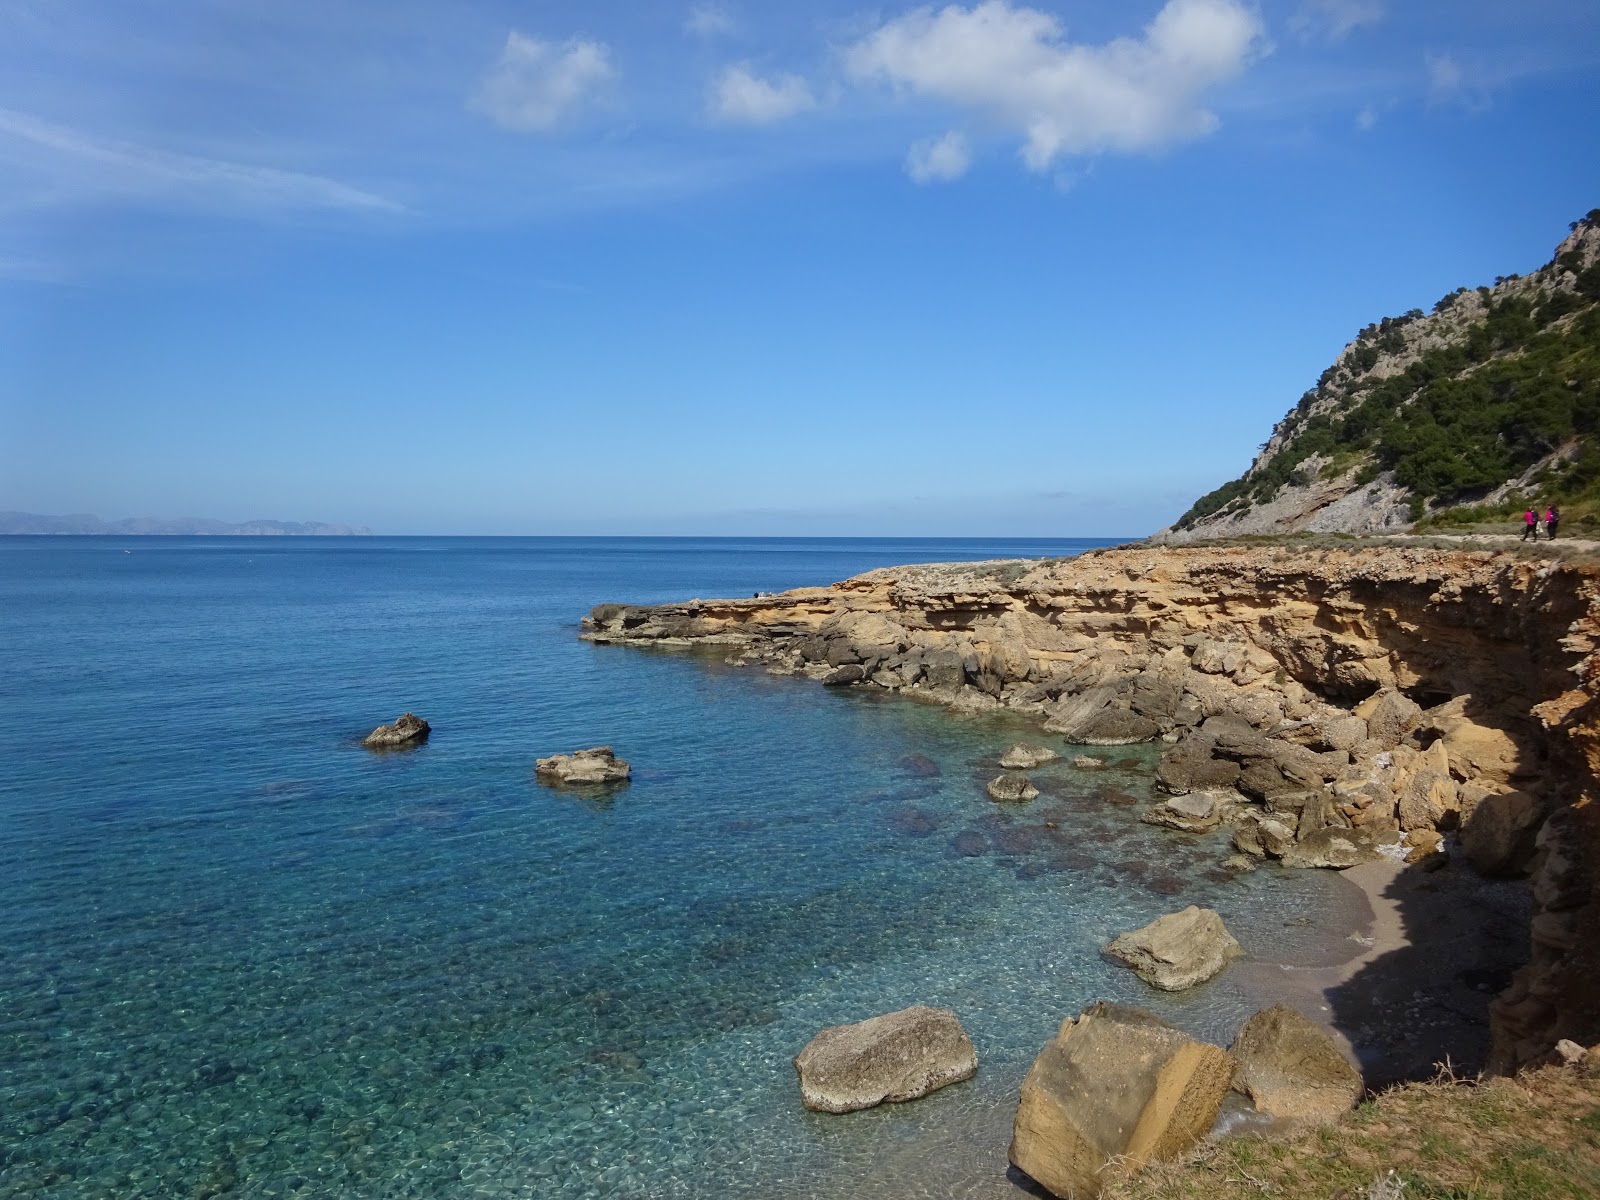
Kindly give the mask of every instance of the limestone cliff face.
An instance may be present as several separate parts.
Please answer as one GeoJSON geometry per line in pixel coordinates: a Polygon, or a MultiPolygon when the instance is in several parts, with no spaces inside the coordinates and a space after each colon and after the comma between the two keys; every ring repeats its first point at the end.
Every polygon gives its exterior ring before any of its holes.
{"type": "Polygon", "coordinates": [[[1178,543],[1232,536],[1314,532],[1372,533],[1406,529],[1424,512],[1460,504],[1497,502],[1578,457],[1587,435],[1583,422],[1546,421],[1550,397],[1529,386],[1528,373],[1505,368],[1539,353],[1548,358],[1548,382],[1563,392],[1590,388],[1597,341],[1592,315],[1600,295],[1600,209],[1576,223],[1549,263],[1529,275],[1503,278],[1491,287],[1459,291],[1441,299],[1430,315],[1417,310],[1370,325],[1358,335],[1274,429],[1245,475],[1202,498],[1159,540],[1178,543]],[[1409,405],[1425,412],[1437,406],[1474,411],[1470,420],[1450,412],[1418,423],[1439,430],[1439,452],[1476,460],[1477,470],[1456,480],[1431,468],[1417,447],[1397,445],[1418,431],[1407,422],[1385,428],[1383,421],[1409,405]],[[1473,397],[1469,384],[1495,376],[1482,397],[1473,397]]]}
{"type": "Polygon", "coordinates": [[[1532,932],[1534,960],[1496,1007],[1496,1065],[1505,1070],[1532,1060],[1561,1037],[1600,1041],[1600,913],[1591,866],[1600,850],[1594,783],[1600,764],[1600,572],[1494,553],[1404,549],[1305,551],[1219,547],[1104,550],[1074,560],[919,566],[878,570],[834,585],[754,598],[646,608],[602,604],[584,623],[591,642],[717,647],[742,661],[839,685],[873,686],[970,710],[1006,708],[1035,715],[1069,741],[1105,745],[1163,739],[1162,786],[1185,804],[1147,819],[1192,830],[1231,824],[1238,848],[1300,865],[1349,865],[1338,857],[1405,834],[1420,853],[1459,826],[1491,869],[1533,873],[1539,912],[1532,932]]]}

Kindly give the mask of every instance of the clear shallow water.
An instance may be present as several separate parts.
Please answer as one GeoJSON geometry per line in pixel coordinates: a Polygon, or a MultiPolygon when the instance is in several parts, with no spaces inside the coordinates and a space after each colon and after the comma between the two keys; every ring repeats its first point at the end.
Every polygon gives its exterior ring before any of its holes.
{"type": "Polygon", "coordinates": [[[0,697],[7,715],[7,770],[0,786],[0,1196],[1004,1196],[1009,1107],[1026,1066],[1062,1018],[1098,997],[1145,1003],[1198,1034],[1225,1040],[1257,1000],[1224,977],[1183,997],[1159,996],[1097,954],[1108,937],[1189,902],[1213,905],[1257,954],[1312,958],[1327,952],[1297,920],[1343,902],[1336,879],[1262,871],[1235,882],[1214,870],[1226,848],[1149,829],[1110,794],[1148,796],[1153,751],[1111,752],[1124,766],[1093,775],[1059,764],[1036,773],[1043,798],[1003,810],[982,794],[996,755],[1028,727],[726,666],[701,656],[591,647],[576,640],[576,621],[593,603],[729,595],[830,581],[887,563],[1075,553],[1089,543],[922,541],[0,539],[0,697]],[[837,1119],[802,1113],[789,1060],[819,1028],[920,1002],[955,1007],[980,1049],[980,1076],[921,1102],[837,1119]],[[536,755],[610,742],[636,766],[632,785],[599,797],[534,785],[536,755]],[[421,750],[378,756],[358,747],[360,735],[408,708],[428,716],[436,732],[421,750]]]}

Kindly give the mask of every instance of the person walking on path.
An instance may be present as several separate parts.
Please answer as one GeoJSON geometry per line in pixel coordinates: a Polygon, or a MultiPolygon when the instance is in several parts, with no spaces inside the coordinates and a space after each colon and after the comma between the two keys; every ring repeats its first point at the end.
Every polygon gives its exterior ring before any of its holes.
{"type": "Polygon", "coordinates": [[[1560,511],[1557,505],[1551,504],[1547,509],[1544,520],[1547,539],[1552,541],[1555,537],[1560,520],[1560,511]]]}
{"type": "Polygon", "coordinates": [[[1524,514],[1525,528],[1521,541],[1527,541],[1531,537],[1533,541],[1538,542],[1538,523],[1539,519],[1535,509],[1529,508],[1524,514]]]}

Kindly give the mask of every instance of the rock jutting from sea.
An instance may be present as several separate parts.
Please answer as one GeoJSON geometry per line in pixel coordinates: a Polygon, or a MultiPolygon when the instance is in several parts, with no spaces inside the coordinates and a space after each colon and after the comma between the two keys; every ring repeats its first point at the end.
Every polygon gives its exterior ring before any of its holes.
{"type": "Polygon", "coordinates": [[[1222,831],[1243,854],[1304,867],[1349,867],[1405,836],[1423,853],[1458,827],[1471,857],[1503,875],[1532,875],[1535,904],[1530,960],[1491,1007],[1494,1070],[1507,1071],[1542,1058],[1558,1040],[1600,1041],[1600,912],[1592,867],[1600,842],[1594,779],[1600,766],[1600,568],[1502,553],[1394,547],[1218,547],[1124,547],[1071,559],[912,566],[876,570],[829,587],[654,607],[602,604],[585,619],[583,636],[594,643],[716,648],[736,661],[843,686],[877,687],[966,711],[1006,710],[1031,715],[1068,742],[1092,747],[1164,741],[1157,785],[1173,799],[1151,811],[1151,820],[1190,832],[1222,831]]]}

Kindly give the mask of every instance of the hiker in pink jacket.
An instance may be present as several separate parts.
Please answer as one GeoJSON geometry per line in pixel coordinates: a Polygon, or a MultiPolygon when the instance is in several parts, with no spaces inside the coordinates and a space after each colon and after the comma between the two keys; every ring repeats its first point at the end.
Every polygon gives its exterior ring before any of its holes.
{"type": "Polygon", "coordinates": [[[1531,537],[1533,541],[1538,542],[1538,531],[1539,517],[1535,508],[1529,508],[1524,515],[1525,529],[1522,541],[1527,541],[1531,537]]]}

